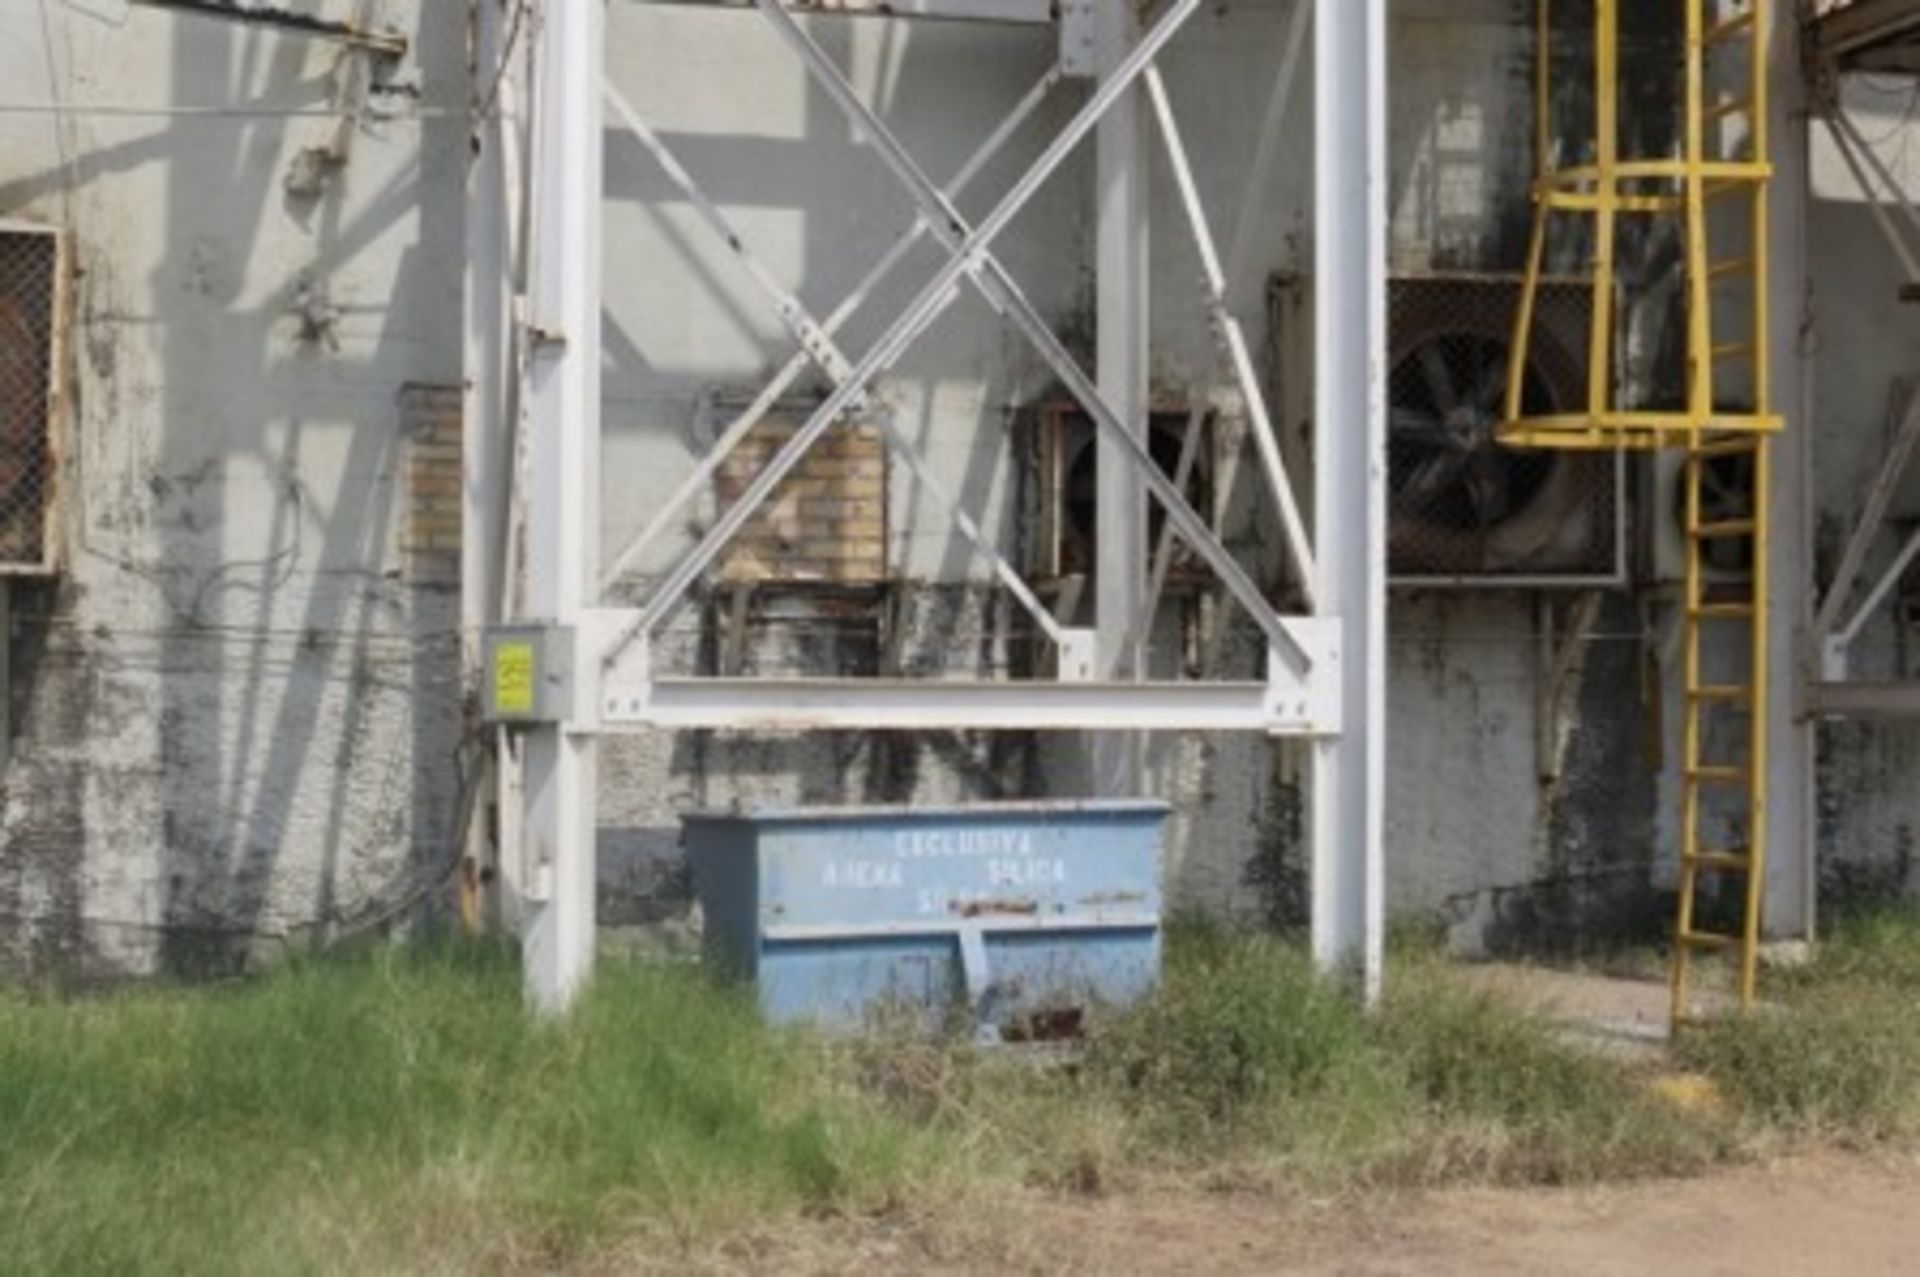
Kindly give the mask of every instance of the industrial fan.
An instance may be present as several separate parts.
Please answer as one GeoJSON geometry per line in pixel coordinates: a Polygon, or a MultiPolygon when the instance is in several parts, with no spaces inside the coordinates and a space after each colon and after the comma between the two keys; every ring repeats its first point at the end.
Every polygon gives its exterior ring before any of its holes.
{"type": "MultiPolygon", "coordinates": [[[[1542,567],[1574,519],[1587,513],[1594,485],[1589,460],[1555,452],[1509,449],[1495,438],[1505,408],[1511,345],[1502,317],[1479,307],[1452,313],[1423,306],[1420,313],[1398,316],[1389,375],[1390,556],[1395,575],[1459,578],[1513,574],[1542,567]]],[[[1542,342],[1522,381],[1525,410],[1529,415],[1555,412],[1577,393],[1574,363],[1551,356],[1552,347],[1542,342]]]]}

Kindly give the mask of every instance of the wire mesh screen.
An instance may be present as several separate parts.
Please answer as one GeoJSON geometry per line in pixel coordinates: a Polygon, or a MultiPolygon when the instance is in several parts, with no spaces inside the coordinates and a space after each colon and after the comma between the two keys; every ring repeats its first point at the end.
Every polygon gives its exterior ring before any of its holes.
{"type": "Polygon", "coordinates": [[[60,253],[56,234],[40,230],[0,229],[0,570],[15,572],[48,571],[52,562],[51,532],[54,489],[53,427],[60,253]]]}
{"type": "MultiPolygon", "coordinates": [[[[1390,284],[1389,397],[1390,574],[1403,581],[1488,582],[1611,581],[1623,571],[1619,531],[1620,461],[1617,455],[1512,449],[1494,437],[1505,412],[1515,323],[1521,292],[1519,279],[1499,276],[1399,277],[1390,284]]],[[[1585,399],[1590,292],[1582,285],[1550,283],[1541,288],[1523,385],[1524,409],[1528,415],[1575,410],[1585,399]]]]}

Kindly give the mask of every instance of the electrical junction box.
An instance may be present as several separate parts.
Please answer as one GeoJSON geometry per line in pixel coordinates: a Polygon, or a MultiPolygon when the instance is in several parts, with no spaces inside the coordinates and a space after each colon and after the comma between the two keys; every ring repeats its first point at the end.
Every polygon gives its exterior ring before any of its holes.
{"type": "Polygon", "coordinates": [[[483,713],[487,721],[506,724],[551,724],[571,719],[574,705],[574,631],[569,627],[545,625],[508,625],[488,629],[484,642],[485,667],[483,713]]]}

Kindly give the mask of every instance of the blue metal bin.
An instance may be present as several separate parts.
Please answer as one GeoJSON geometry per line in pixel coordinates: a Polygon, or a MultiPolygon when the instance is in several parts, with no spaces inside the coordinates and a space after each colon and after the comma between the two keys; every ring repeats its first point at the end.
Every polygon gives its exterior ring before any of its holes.
{"type": "Polygon", "coordinates": [[[938,1023],[955,1006],[969,1007],[987,1032],[1075,1016],[1091,1004],[1124,1005],[1145,995],[1158,980],[1161,957],[1161,863],[1167,805],[1153,802],[1039,803],[949,807],[780,810],[685,817],[686,847],[703,913],[707,959],[753,982],[764,1013],[775,1023],[807,1022],[836,1027],[858,1026],[880,1012],[909,1011],[938,1023]]]}

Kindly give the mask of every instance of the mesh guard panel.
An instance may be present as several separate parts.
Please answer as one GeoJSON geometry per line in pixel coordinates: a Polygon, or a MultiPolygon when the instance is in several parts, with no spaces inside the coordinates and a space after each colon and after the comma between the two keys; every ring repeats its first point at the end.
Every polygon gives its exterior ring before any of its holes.
{"type": "Polygon", "coordinates": [[[50,571],[53,563],[55,368],[59,316],[60,244],[53,231],[0,228],[0,572],[27,573],[50,571]]]}

